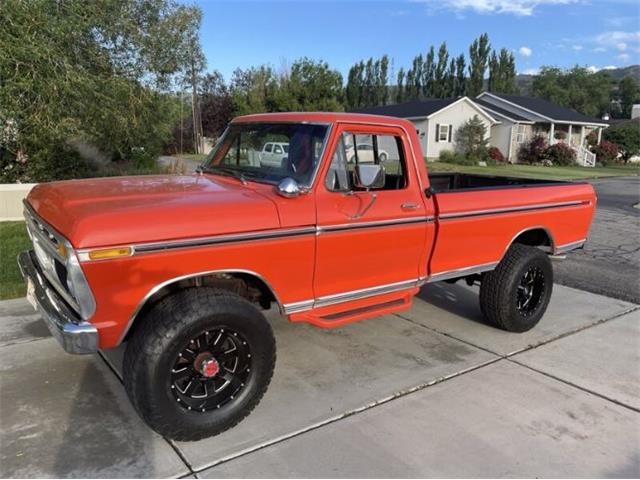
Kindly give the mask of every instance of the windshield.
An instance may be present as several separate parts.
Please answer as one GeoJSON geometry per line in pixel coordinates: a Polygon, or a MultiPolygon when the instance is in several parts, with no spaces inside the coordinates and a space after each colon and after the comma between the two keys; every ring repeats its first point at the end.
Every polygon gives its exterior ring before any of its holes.
{"type": "Polygon", "coordinates": [[[328,132],[328,125],[300,123],[239,123],[230,125],[206,160],[202,171],[212,173],[234,175],[241,179],[278,183],[286,177],[293,177],[299,184],[309,186],[319,163],[328,132]]]}

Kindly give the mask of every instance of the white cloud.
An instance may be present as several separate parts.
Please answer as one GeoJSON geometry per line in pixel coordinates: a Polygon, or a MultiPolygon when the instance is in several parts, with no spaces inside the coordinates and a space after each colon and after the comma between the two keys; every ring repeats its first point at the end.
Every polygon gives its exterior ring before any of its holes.
{"type": "Polygon", "coordinates": [[[459,12],[470,10],[482,14],[510,14],[518,16],[529,16],[533,14],[535,9],[544,5],[563,5],[576,3],[580,0],[417,0],[423,2],[434,8],[447,8],[459,12]]]}
{"type": "Polygon", "coordinates": [[[597,47],[593,49],[593,52],[599,53],[607,51],[606,50],[606,48],[602,47],[597,47]]]}
{"type": "Polygon", "coordinates": [[[521,74],[530,75],[536,75],[539,73],[539,69],[537,68],[528,68],[530,69],[526,69],[520,72],[521,74]]]}
{"type": "Polygon", "coordinates": [[[595,73],[599,71],[599,68],[597,67],[592,65],[587,67],[587,71],[589,71],[591,73],[595,73]]]}
{"type": "Polygon", "coordinates": [[[623,53],[619,55],[618,54],[617,58],[625,62],[629,61],[630,57],[630,55],[626,53],[623,53]]]}
{"type": "Polygon", "coordinates": [[[617,68],[618,68],[618,67],[611,65],[610,65],[603,67],[602,70],[613,70],[617,68]]]}
{"type": "Polygon", "coordinates": [[[574,51],[581,51],[583,48],[583,46],[581,45],[573,45],[572,48],[574,51]]]}
{"type": "Polygon", "coordinates": [[[532,54],[532,49],[526,46],[523,46],[518,50],[521,56],[526,57],[530,57],[532,54]]]}
{"type": "Polygon", "coordinates": [[[597,44],[597,48],[602,48],[604,49],[613,48],[619,51],[625,51],[631,48],[636,51],[639,51],[640,47],[640,31],[611,31],[607,32],[603,32],[592,39],[597,44]]]}

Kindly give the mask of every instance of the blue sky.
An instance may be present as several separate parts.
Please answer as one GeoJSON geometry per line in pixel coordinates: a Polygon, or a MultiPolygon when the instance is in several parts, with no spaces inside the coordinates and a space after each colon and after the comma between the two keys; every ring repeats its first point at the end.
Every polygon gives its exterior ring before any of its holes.
{"type": "Polygon", "coordinates": [[[393,59],[395,73],[401,66],[408,67],[415,55],[446,40],[450,53],[467,52],[469,43],[481,33],[488,32],[493,47],[514,50],[518,73],[534,73],[542,65],[569,67],[577,64],[597,69],[640,64],[640,2],[636,0],[469,0],[355,1],[308,0],[268,1],[229,1],[201,0],[196,2],[204,12],[201,40],[207,59],[209,70],[218,69],[228,80],[235,68],[269,64],[278,69],[302,56],[325,60],[345,76],[352,63],[372,56],[377,57],[386,53],[393,59]]]}

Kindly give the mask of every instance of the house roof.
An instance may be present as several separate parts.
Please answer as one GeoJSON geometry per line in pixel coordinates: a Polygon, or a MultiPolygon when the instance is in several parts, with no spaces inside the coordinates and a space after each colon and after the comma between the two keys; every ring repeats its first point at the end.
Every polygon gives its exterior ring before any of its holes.
{"type": "Polygon", "coordinates": [[[432,99],[416,100],[400,104],[371,107],[361,109],[357,109],[352,112],[356,113],[362,113],[407,118],[411,118],[426,117],[450,105],[458,100],[458,98],[447,98],[443,99],[432,99]]]}
{"type": "Polygon", "coordinates": [[[530,120],[522,116],[499,107],[491,103],[486,101],[481,98],[475,98],[473,101],[481,107],[506,118],[518,122],[523,122],[532,123],[530,120]]]}
{"type": "Polygon", "coordinates": [[[547,100],[541,98],[524,96],[510,95],[485,92],[480,97],[488,96],[492,96],[514,104],[522,108],[533,112],[558,122],[565,122],[570,123],[575,122],[602,125],[609,125],[605,120],[587,116],[568,108],[560,106],[547,100]]]}

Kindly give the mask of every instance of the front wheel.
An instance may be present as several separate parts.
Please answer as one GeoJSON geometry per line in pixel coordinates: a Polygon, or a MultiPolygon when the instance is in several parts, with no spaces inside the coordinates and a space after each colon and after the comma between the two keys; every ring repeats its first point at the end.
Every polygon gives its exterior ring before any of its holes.
{"type": "Polygon", "coordinates": [[[185,290],[165,298],[151,308],[127,345],[123,367],[124,384],[129,397],[138,412],[151,428],[162,435],[177,440],[197,440],[218,434],[234,426],[250,413],[265,393],[273,373],[275,362],[275,341],[271,327],[260,311],[246,300],[232,293],[211,288],[202,287],[185,290]]]}
{"type": "Polygon", "coordinates": [[[544,252],[537,248],[524,245],[516,244],[511,246],[495,270],[484,274],[482,280],[480,288],[480,305],[482,311],[489,321],[499,328],[513,332],[524,332],[530,330],[540,321],[546,310],[551,297],[553,286],[553,272],[551,263],[548,257],[544,252]]]}

